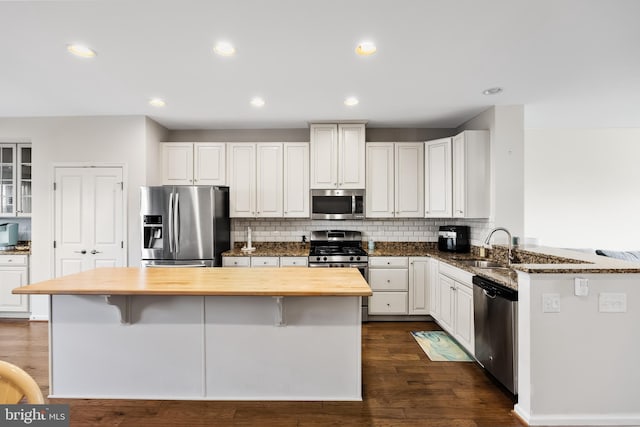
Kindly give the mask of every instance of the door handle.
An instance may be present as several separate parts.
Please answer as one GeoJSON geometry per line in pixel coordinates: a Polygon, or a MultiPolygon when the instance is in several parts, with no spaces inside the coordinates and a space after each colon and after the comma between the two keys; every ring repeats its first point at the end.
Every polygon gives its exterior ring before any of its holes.
{"type": "Polygon", "coordinates": [[[88,252],[86,250],[82,250],[80,251],[74,251],[74,253],[78,253],[85,254],[88,252]]]}
{"type": "Polygon", "coordinates": [[[174,197],[173,193],[174,192],[170,193],[169,204],[169,211],[168,209],[169,217],[169,225],[168,223],[169,231],[169,252],[172,253],[174,252],[174,243],[173,220],[173,215],[174,203],[173,199],[174,197]]]}
{"type": "Polygon", "coordinates": [[[100,251],[96,251],[94,248],[90,253],[94,255],[98,253],[103,253],[100,251]]]}

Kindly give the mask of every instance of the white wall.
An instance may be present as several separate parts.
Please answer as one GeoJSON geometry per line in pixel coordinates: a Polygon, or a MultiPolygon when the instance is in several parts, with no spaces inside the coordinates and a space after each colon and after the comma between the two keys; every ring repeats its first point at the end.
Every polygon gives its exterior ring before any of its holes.
{"type": "MultiPolygon", "coordinates": [[[[513,106],[494,106],[465,123],[457,129],[458,133],[464,130],[490,130],[491,140],[491,214],[490,221],[496,226],[508,228],[514,236],[524,237],[524,181],[523,177],[524,161],[524,109],[522,105],[513,106]]],[[[504,237],[496,234],[496,240],[500,241],[504,237]]]]}
{"type": "MultiPolygon", "coordinates": [[[[82,162],[87,163],[116,163],[125,165],[128,176],[128,230],[127,234],[129,245],[128,261],[132,265],[137,265],[140,256],[134,242],[140,242],[138,198],[137,186],[145,185],[147,173],[146,154],[148,144],[146,136],[145,118],[141,116],[130,116],[126,117],[69,117],[0,119],[0,135],[5,139],[27,140],[32,142],[33,154],[33,203],[32,226],[32,248],[30,278],[32,282],[53,278],[53,250],[52,245],[54,233],[52,220],[53,204],[52,188],[53,178],[53,165],[57,163],[82,162]]],[[[31,300],[32,318],[46,318],[48,309],[46,297],[33,296],[31,300]]]]}
{"type": "Polygon", "coordinates": [[[640,425],[640,395],[638,391],[640,376],[637,363],[640,358],[640,342],[637,338],[640,321],[640,274],[534,274],[518,273],[519,294],[518,309],[519,322],[518,339],[519,393],[516,412],[532,425],[640,425]],[[623,313],[607,313],[599,311],[599,294],[604,293],[625,293],[627,300],[627,311],[623,313]],[[542,313],[543,294],[558,294],[560,298],[560,313],[542,313]],[[589,279],[589,296],[574,296],[574,277],[589,279]]]}
{"type": "Polygon", "coordinates": [[[640,250],[640,228],[638,221],[640,210],[640,129],[556,129],[546,130],[530,129],[525,131],[525,211],[526,235],[538,238],[539,244],[548,246],[586,248],[602,248],[626,250],[640,250]]]}

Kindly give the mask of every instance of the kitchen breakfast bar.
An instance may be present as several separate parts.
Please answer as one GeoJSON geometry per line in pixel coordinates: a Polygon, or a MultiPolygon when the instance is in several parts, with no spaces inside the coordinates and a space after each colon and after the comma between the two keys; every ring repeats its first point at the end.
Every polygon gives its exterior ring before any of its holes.
{"type": "Polygon", "coordinates": [[[15,289],[14,294],[50,294],[49,350],[50,354],[50,396],[57,398],[94,398],[228,400],[361,400],[361,298],[371,295],[371,289],[358,271],[350,268],[306,269],[292,268],[102,268],[50,280],[15,289]]]}

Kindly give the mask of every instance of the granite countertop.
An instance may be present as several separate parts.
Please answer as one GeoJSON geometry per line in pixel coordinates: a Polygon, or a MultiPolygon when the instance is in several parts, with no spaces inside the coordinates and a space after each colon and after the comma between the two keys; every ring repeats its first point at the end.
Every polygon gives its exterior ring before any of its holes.
{"type": "Polygon", "coordinates": [[[21,250],[15,249],[13,250],[6,250],[0,251],[0,255],[31,255],[31,253],[30,249],[25,250],[21,250]]]}
{"type": "MultiPolygon", "coordinates": [[[[368,252],[368,257],[400,256],[404,257],[419,256],[428,256],[474,274],[490,279],[509,288],[517,290],[517,271],[537,274],[640,273],[640,263],[634,263],[583,252],[555,248],[534,246],[520,246],[514,249],[515,260],[508,269],[488,269],[469,266],[461,261],[480,258],[498,262],[506,265],[507,255],[507,246],[493,245],[492,249],[486,249],[486,258],[480,256],[478,247],[472,247],[471,253],[455,253],[438,251],[436,242],[375,242],[375,250],[368,252]]],[[[240,241],[233,249],[222,254],[224,256],[308,256],[310,244],[295,242],[255,242],[256,251],[248,255],[240,250],[244,243],[240,241]]],[[[367,249],[367,242],[363,242],[363,248],[367,249]]]]}

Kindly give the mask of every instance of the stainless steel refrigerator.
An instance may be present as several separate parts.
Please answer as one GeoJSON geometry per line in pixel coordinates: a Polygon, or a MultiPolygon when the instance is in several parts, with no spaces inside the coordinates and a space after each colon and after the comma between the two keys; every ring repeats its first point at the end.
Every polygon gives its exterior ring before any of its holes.
{"type": "Polygon", "coordinates": [[[142,265],[148,267],[201,267],[222,266],[221,253],[230,249],[229,187],[212,186],[155,186],[153,187],[141,187],[142,255],[142,265]]]}

